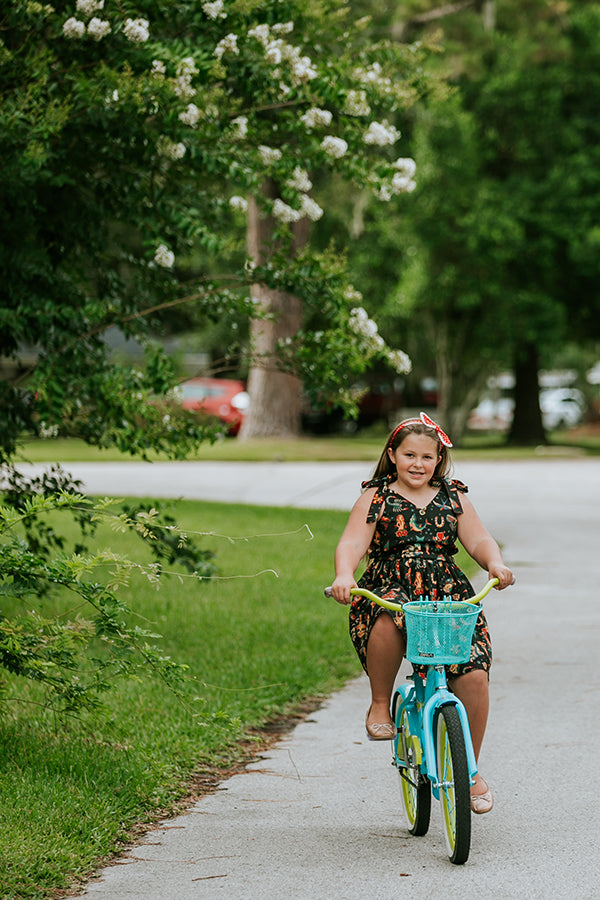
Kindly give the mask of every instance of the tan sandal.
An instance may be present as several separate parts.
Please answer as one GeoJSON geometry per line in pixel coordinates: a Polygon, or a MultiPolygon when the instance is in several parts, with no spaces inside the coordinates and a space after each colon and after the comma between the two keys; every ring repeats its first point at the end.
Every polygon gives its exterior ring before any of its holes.
{"type": "Polygon", "coordinates": [[[484,793],[475,795],[471,793],[471,808],[473,813],[478,814],[484,814],[492,810],[494,803],[493,795],[486,782],[485,782],[487,790],[484,793]]]}
{"type": "Polygon", "coordinates": [[[375,741],[392,740],[396,735],[396,729],[392,722],[386,723],[369,723],[368,718],[371,708],[370,706],[365,719],[365,726],[367,734],[369,740],[375,741]]]}

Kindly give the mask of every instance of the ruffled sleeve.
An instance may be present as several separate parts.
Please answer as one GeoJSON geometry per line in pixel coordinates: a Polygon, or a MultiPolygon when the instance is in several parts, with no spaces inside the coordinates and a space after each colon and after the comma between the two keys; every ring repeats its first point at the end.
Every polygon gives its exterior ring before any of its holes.
{"type": "Polygon", "coordinates": [[[459,494],[468,492],[468,487],[460,481],[455,479],[444,479],[444,484],[445,484],[449,499],[453,512],[457,515],[462,514],[463,510],[459,494]]]}
{"type": "Polygon", "coordinates": [[[367,480],[361,484],[362,491],[373,487],[376,489],[367,515],[366,522],[369,523],[376,522],[384,502],[387,489],[392,480],[392,476],[383,476],[383,477],[367,480]]]}

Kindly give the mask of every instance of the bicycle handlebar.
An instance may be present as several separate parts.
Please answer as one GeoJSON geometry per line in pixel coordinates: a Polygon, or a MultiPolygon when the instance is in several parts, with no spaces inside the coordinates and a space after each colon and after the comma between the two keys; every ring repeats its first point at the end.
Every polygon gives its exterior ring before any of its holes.
{"type": "MultiPolygon", "coordinates": [[[[382,599],[367,589],[359,588],[352,588],[350,592],[352,596],[362,596],[390,610],[399,611],[403,611],[403,605],[382,599]]],[[[483,599],[499,581],[498,577],[489,580],[483,588],[478,593],[464,601],[475,605],[480,603],[483,599]]],[[[323,591],[326,597],[332,597],[332,588],[328,587],[323,591]]]]}

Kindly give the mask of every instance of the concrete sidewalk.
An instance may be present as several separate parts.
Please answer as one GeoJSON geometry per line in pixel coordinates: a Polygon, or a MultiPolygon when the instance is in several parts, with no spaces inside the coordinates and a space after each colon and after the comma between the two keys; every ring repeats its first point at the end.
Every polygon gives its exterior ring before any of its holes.
{"type": "MultiPolygon", "coordinates": [[[[418,839],[408,835],[403,824],[396,773],[390,764],[390,746],[366,742],[363,724],[368,695],[366,678],[352,682],[266,754],[179,817],[164,822],[90,882],[84,895],[101,900],[163,900],[195,898],[254,900],[268,896],[305,900],[369,898],[460,898],[467,900],[493,895],[495,899],[598,898],[600,817],[593,780],[600,737],[598,651],[600,631],[596,555],[599,525],[600,461],[584,460],[460,464],[455,474],[470,486],[470,496],[487,526],[504,546],[505,558],[517,574],[517,586],[500,594],[494,592],[485,604],[494,643],[491,716],[480,768],[495,792],[496,806],[488,816],[474,817],[471,857],[464,867],[452,867],[447,858],[435,802],[429,835],[418,839]]],[[[254,465],[186,463],[153,465],[139,476],[143,494],[152,496],[171,485],[171,496],[349,509],[371,467],[355,464],[254,465]]],[[[136,493],[137,477],[128,463],[123,487],[110,479],[107,463],[97,477],[75,466],[91,492],[111,495],[136,493]]]]}

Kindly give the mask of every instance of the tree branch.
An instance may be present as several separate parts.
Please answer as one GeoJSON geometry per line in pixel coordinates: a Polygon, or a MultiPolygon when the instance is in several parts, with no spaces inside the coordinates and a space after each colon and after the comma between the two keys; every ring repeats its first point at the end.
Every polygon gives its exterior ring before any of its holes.
{"type": "Polygon", "coordinates": [[[414,16],[406,22],[406,27],[425,24],[465,10],[471,7],[476,7],[480,4],[480,0],[461,0],[461,2],[448,3],[435,9],[414,16]]]}
{"type": "MultiPolygon", "coordinates": [[[[126,316],[111,319],[82,334],[78,334],[69,342],[63,345],[58,352],[63,352],[71,345],[107,331],[110,327],[119,325],[132,320],[143,318],[156,312],[181,305],[218,293],[224,289],[222,285],[205,289],[204,291],[198,292],[148,307],[126,316]]],[[[12,386],[18,385],[35,371],[37,362],[27,367],[17,378],[11,382],[12,386]]],[[[239,282],[235,286],[241,288],[250,287],[247,283],[240,280],[238,275],[221,275],[217,277],[223,281],[239,282]]],[[[216,280],[214,276],[209,279],[212,283],[216,280]]]]}

